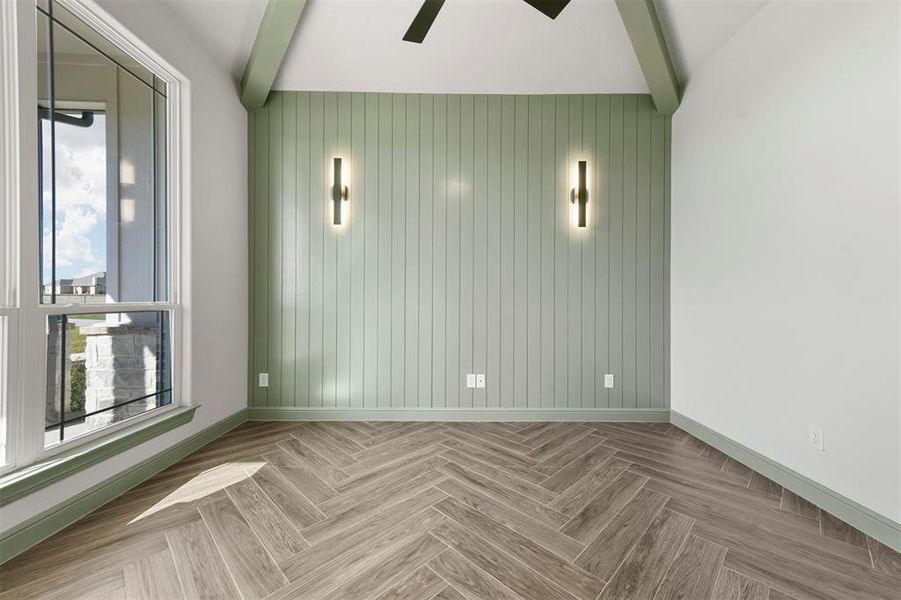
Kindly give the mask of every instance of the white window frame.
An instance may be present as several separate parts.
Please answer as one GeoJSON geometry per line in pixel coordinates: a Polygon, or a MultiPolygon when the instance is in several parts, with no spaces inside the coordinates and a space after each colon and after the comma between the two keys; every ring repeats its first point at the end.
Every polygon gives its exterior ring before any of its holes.
{"type": "Polygon", "coordinates": [[[166,83],[166,162],[168,271],[167,302],[136,302],[83,305],[40,304],[38,201],[36,158],[37,87],[36,10],[34,0],[0,1],[0,32],[5,40],[0,47],[0,56],[7,66],[0,96],[0,134],[4,135],[0,209],[0,233],[6,238],[4,280],[0,282],[0,315],[7,320],[7,373],[0,372],[0,395],[1,423],[6,426],[7,456],[0,472],[15,470],[150,419],[161,418],[180,406],[190,406],[189,323],[184,317],[186,290],[184,277],[188,242],[183,225],[190,215],[189,158],[189,126],[190,82],[186,77],[91,0],[53,0],[57,6],[63,6],[166,83]],[[169,315],[169,337],[172,387],[171,404],[44,449],[47,343],[47,320],[50,315],[133,312],[137,311],[167,311],[169,315]]]}

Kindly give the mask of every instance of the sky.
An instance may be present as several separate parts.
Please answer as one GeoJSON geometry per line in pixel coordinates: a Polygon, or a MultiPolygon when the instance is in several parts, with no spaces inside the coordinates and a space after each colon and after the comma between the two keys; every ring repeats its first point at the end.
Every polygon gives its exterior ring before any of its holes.
{"type": "MultiPolygon", "coordinates": [[[[88,129],[56,122],[57,221],[56,278],[69,278],[106,270],[106,165],[105,114],[95,113],[94,123],[88,129]]],[[[51,277],[51,226],[49,204],[51,186],[49,152],[49,121],[43,121],[43,129],[45,142],[43,187],[45,203],[43,232],[43,279],[47,283],[51,277]]]]}

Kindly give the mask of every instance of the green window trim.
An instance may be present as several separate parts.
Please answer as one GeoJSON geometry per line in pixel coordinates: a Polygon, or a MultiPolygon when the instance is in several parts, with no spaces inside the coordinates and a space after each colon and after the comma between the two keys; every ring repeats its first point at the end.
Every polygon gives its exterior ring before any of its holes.
{"type": "Polygon", "coordinates": [[[55,455],[48,459],[16,470],[0,477],[0,507],[5,506],[57,481],[61,480],[144,442],[191,421],[198,406],[183,406],[169,410],[155,418],[150,418],[100,438],[55,455]]]}

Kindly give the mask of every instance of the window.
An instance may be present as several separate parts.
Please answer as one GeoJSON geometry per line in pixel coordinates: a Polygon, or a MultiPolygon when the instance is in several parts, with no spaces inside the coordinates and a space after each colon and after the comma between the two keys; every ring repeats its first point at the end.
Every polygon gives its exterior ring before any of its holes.
{"type": "Polygon", "coordinates": [[[184,78],[92,5],[76,0],[36,0],[32,20],[23,17],[23,3],[2,3],[3,32],[14,31],[13,42],[2,46],[5,78],[16,77],[17,93],[4,93],[1,115],[4,139],[18,140],[3,160],[3,200],[0,229],[8,243],[0,244],[0,454],[3,470],[26,465],[55,452],[179,405],[180,311],[178,300],[178,206],[181,198],[178,178],[179,100],[184,78]]]}

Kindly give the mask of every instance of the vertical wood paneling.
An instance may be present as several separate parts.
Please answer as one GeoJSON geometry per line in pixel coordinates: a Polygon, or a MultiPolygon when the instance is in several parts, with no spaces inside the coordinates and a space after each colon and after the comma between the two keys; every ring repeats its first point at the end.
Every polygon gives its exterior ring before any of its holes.
{"type": "Polygon", "coordinates": [[[270,388],[251,387],[252,406],[514,408],[666,407],[668,400],[669,119],[657,114],[647,96],[469,96],[278,92],[249,121],[252,260],[250,379],[268,371],[270,388]],[[589,161],[589,222],[585,230],[573,227],[569,193],[577,160],[589,161]],[[333,227],[330,195],[333,156],[346,160],[350,191],[344,226],[333,227]],[[465,374],[486,373],[487,389],[466,389],[465,374]],[[603,388],[603,373],[616,374],[616,388],[603,388]]]}
{"type": "Polygon", "coordinates": [[[461,290],[461,193],[460,159],[461,125],[461,96],[454,95],[447,98],[446,203],[447,207],[446,222],[446,251],[445,255],[446,269],[445,277],[446,285],[446,321],[445,334],[446,360],[445,375],[446,391],[445,406],[457,409],[460,405],[460,391],[463,386],[460,374],[461,290]]]}
{"type": "Polygon", "coordinates": [[[280,406],[293,406],[295,401],[296,387],[296,366],[297,362],[296,349],[297,338],[296,323],[296,306],[298,297],[296,283],[296,241],[296,182],[297,176],[296,161],[297,139],[296,116],[296,95],[288,94],[283,96],[283,129],[282,172],[283,190],[280,199],[282,213],[281,232],[282,283],[280,311],[282,315],[280,363],[281,380],[280,387],[282,391],[280,406]]]}
{"type": "Polygon", "coordinates": [[[419,277],[419,337],[417,351],[419,357],[418,380],[418,394],[415,398],[418,407],[428,408],[432,406],[433,396],[433,357],[434,353],[433,336],[433,269],[434,209],[433,204],[434,188],[434,96],[429,95],[420,97],[420,157],[419,190],[420,207],[419,230],[420,234],[419,251],[420,270],[419,277]]]}
{"type": "MultiPolygon", "coordinates": [[[[351,237],[353,229],[349,228],[334,236],[337,244],[336,291],[335,303],[337,324],[335,403],[339,407],[349,407],[351,367],[350,339],[352,274],[351,251],[351,237]]],[[[335,145],[335,156],[340,156],[344,161],[352,158],[351,141],[352,116],[351,95],[342,91],[338,96],[337,129],[337,141],[335,145]]],[[[350,219],[349,211],[344,211],[342,207],[345,219],[350,219]]],[[[352,176],[349,168],[344,168],[345,174],[352,176]]]]}
{"type": "Polygon", "coordinates": [[[387,94],[379,94],[378,157],[377,155],[379,205],[377,221],[378,287],[378,322],[377,326],[378,352],[377,374],[378,386],[378,408],[387,408],[391,406],[392,379],[392,276],[392,211],[393,207],[392,170],[392,97],[387,94]]]}
{"type": "Polygon", "coordinates": [[[353,203],[348,206],[350,230],[344,234],[350,236],[350,312],[350,377],[348,395],[348,405],[352,407],[362,407],[365,393],[365,338],[366,294],[365,261],[366,249],[365,244],[367,199],[365,193],[365,175],[366,163],[364,159],[366,148],[365,94],[351,94],[351,138],[350,187],[354,190],[353,203]]]}
{"type": "Polygon", "coordinates": [[[325,360],[323,340],[324,336],[324,254],[324,232],[328,216],[327,209],[326,183],[324,179],[324,172],[330,157],[325,153],[324,142],[324,94],[316,92],[310,96],[310,137],[309,190],[311,234],[309,269],[310,287],[310,345],[308,405],[322,407],[323,403],[323,368],[325,360]]]}
{"type": "MultiPolygon", "coordinates": [[[[476,367],[487,370],[488,328],[487,302],[488,276],[487,266],[488,230],[488,102],[487,96],[479,95],[474,99],[473,184],[474,234],[473,248],[474,274],[473,301],[473,349],[472,372],[476,372],[476,367]]],[[[483,408],[487,406],[487,397],[486,388],[472,390],[472,407],[483,408]]]]}
{"type": "Polygon", "coordinates": [[[447,311],[447,241],[448,233],[447,176],[448,100],[446,96],[436,96],[434,104],[433,205],[433,272],[432,299],[433,303],[432,366],[433,377],[431,406],[443,409],[446,405],[447,311]]]}
{"type": "Polygon", "coordinates": [[[407,206],[405,173],[406,167],[406,98],[403,94],[391,95],[392,103],[392,130],[390,143],[391,153],[391,221],[389,238],[391,242],[390,298],[391,314],[391,338],[390,407],[404,407],[405,359],[404,347],[406,332],[406,298],[405,287],[406,265],[406,226],[407,206]]]}
{"type": "Polygon", "coordinates": [[[528,247],[527,242],[529,230],[528,213],[528,173],[529,125],[528,96],[517,96],[515,100],[515,135],[513,221],[513,295],[511,307],[513,311],[514,322],[512,343],[513,359],[513,384],[514,404],[515,408],[525,408],[528,404],[528,297],[528,247]]]}
{"type": "MultiPolygon", "coordinates": [[[[362,258],[364,265],[364,309],[363,342],[364,346],[363,367],[364,373],[363,406],[371,409],[378,405],[378,371],[380,318],[378,300],[379,266],[378,262],[379,226],[379,165],[378,161],[379,105],[379,96],[368,92],[365,96],[364,160],[360,166],[363,172],[364,181],[362,187],[364,195],[360,200],[362,207],[362,227],[356,225],[356,229],[363,229],[365,254],[362,258]]],[[[354,205],[351,210],[357,213],[356,201],[352,201],[354,205]]],[[[357,166],[352,165],[353,170],[357,171],[357,166]]]]}
{"type": "Polygon", "coordinates": [[[405,158],[405,200],[405,274],[404,278],[405,292],[404,351],[404,406],[415,407],[419,391],[419,355],[418,350],[419,328],[419,301],[418,294],[420,286],[419,273],[420,268],[419,259],[420,211],[419,192],[420,162],[420,96],[411,94],[406,96],[405,158]]]}
{"type": "MultiPolygon", "coordinates": [[[[460,332],[459,373],[474,373],[473,350],[474,318],[474,215],[473,207],[474,151],[474,98],[470,95],[461,97],[460,140],[460,174],[459,178],[460,198],[460,332]]],[[[468,408],[473,407],[473,390],[464,386],[464,375],[460,374],[457,379],[460,385],[460,406],[468,408]]]]}

